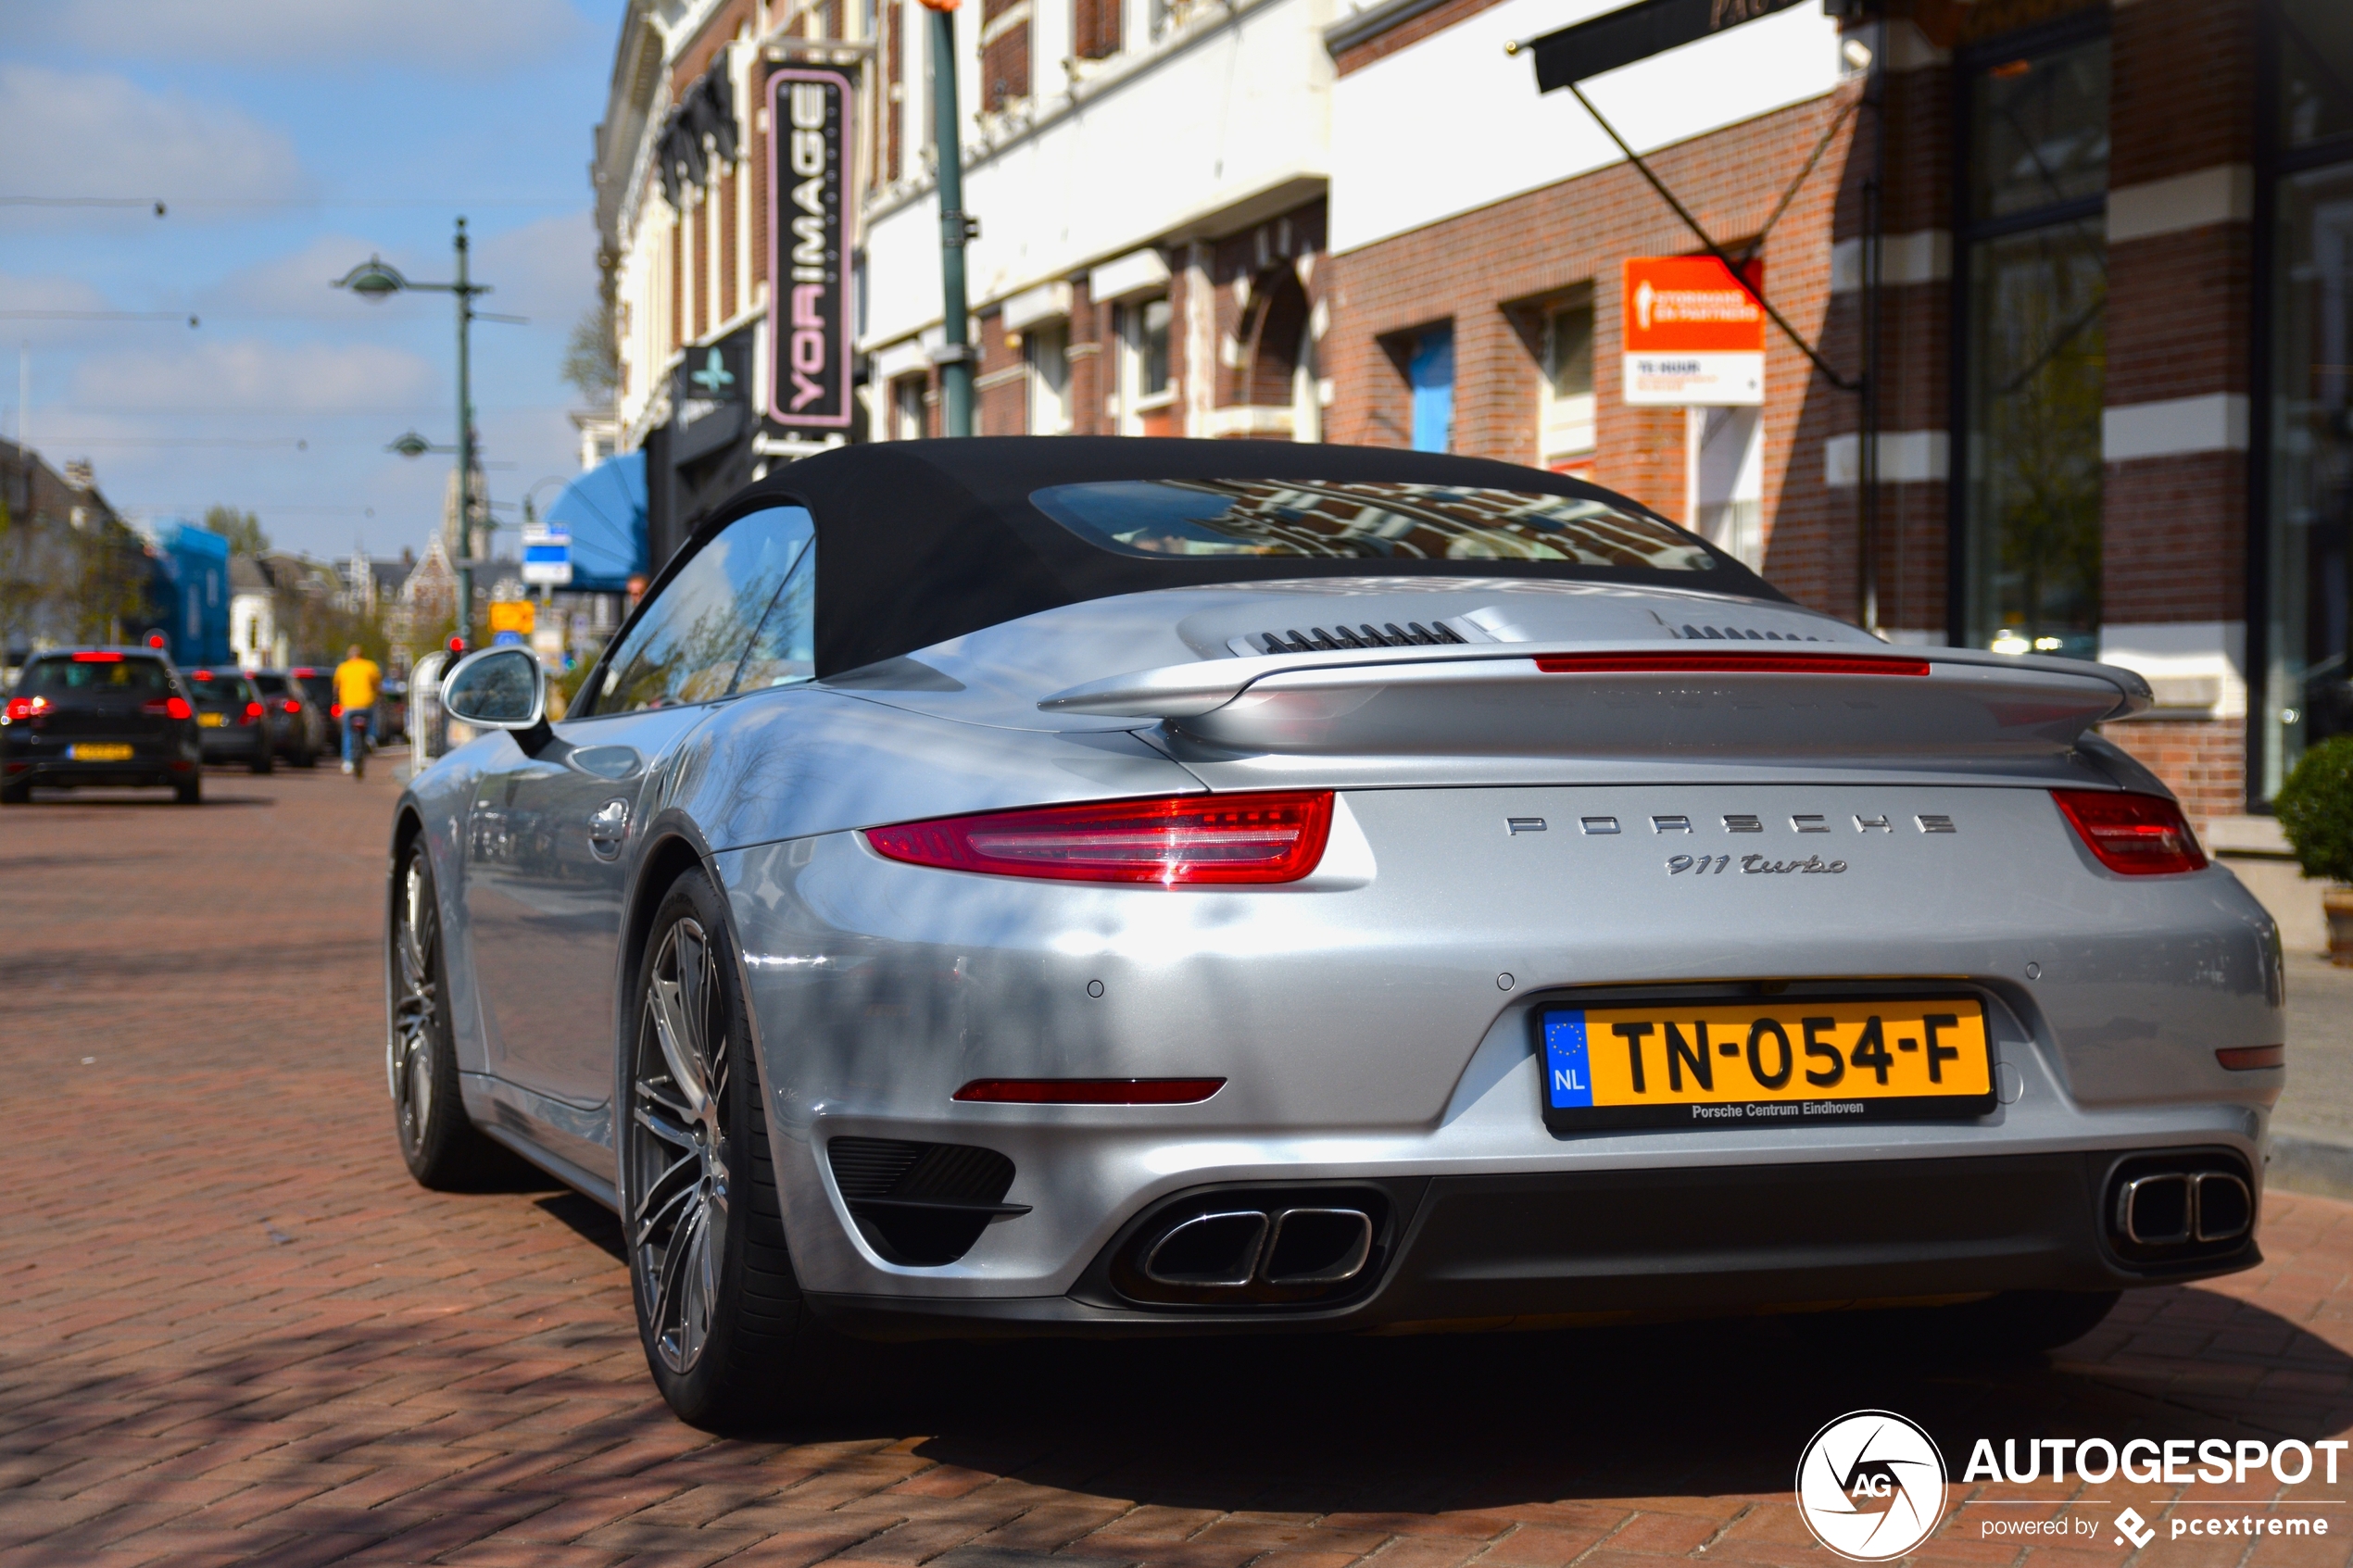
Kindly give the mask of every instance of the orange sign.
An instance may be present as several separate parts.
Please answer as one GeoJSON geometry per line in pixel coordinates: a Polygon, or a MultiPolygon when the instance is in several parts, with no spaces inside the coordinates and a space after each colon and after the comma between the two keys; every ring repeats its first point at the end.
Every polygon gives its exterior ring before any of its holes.
{"type": "MultiPolygon", "coordinates": [[[[1755,405],[1762,403],[1765,315],[1757,302],[1723,263],[1711,257],[1628,257],[1623,264],[1623,352],[1629,405],[1755,405]]],[[[1751,283],[1761,288],[1762,264],[1751,263],[1745,270],[1751,283]]]]}

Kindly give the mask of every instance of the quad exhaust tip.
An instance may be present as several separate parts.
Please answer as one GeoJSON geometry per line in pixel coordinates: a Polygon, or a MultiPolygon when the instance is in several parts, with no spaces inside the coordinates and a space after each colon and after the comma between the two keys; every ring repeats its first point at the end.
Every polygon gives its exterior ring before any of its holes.
{"type": "Polygon", "coordinates": [[[2115,1226],[2123,1238],[2139,1248],[2164,1248],[2233,1241],[2244,1236],[2252,1225],[2254,1205],[2248,1184],[2233,1173],[2208,1170],[2162,1172],[2130,1178],[2119,1185],[2115,1226]]]}
{"type": "Polygon", "coordinates": [[[1328,1287],[1345,1284],[1362,1273],[1371,1257],[1376,1225],[1365,1210],[1342,1207],[1299,1207],[1269,1210],[1236,1208],[1195,1214],[1168,1228],[1146,1249],[1140,1269],[1145,1278],[1157,1285],[1185,1290],[1245,1290],[1260,1285],[1282,1289],[1328,1287]]]}

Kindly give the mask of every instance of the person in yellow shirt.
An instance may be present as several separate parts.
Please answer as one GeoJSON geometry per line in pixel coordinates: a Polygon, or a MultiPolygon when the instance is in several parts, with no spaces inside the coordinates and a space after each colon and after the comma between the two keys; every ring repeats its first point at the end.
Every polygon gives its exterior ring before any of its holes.
{"type": "Polygon", "coordinates": [[[342,734],[342,771],[348,775],[364,769],[365,748],[373,728],[373,709],[381,690],[382,670],[365,656],[359,645],[351,645],[346,659],[333,671],[333,684],[341,711],[339,721],[342,734]]]}

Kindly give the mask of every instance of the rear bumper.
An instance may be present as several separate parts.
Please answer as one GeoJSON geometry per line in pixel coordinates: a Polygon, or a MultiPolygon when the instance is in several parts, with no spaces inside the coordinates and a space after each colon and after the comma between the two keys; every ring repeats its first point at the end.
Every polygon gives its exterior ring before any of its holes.
{"type": "Polygon", "coordinates": [[[264,726],[256,725],[227,727],[203,732],[200,743],[203,757],[208,761],[219,759],[249,759],[264,752],[270,746],[264,726]]]}
{"type": "MultiPolygon", "coordinates": [[[[877,1337],[1052,1334],[1152,1335],[1299,1330],[1418,1332],[1518,1328],[1930,1302],[2010,1290],[2102,1291],[2199,1278],[2246,1269],[2262,1261],[2251,1228],[2241,1243],[2174,1265],[2133,1265],[2108,1240],[2110,1191],[2130,1151],[1923,1160],[1870,1160],[1752,1168],[1727,1181],[1724,1171],[1689,1168],[1455,1176],[1369,1182],[1393,1206],[1387,1248],[1359,1292],[1319,1310],[1157,1305],[1124,1299],[1112,1281],[1112,1259],[1134,1244],[1133,1226],[1114,1240],[1077,1286],[1064,1297],[951,1300],[812,1293],[812,1306],[844,1331],[877,1337]]],[[[2212,1157],[2246,1170],[2235,1152],[2217,1148],[2212,1157]]],[[[1333,1183],[1302,1189],[1327,1196],[1333,1183]]]]}

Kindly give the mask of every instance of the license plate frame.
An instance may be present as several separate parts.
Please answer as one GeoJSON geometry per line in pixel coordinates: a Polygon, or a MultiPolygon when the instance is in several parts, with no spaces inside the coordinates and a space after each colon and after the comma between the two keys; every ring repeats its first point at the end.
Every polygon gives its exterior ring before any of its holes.
{"type": "Polygon", "coordinates": [[[1984,999],[1957,991],[1911,997],[1768,997],[1695,1003],[1675,1001],[1549,1002],[1530,1010],[1543,1124],[1554,1134],[1630,1129],[1803,1127],[1898,1122],[1973,1120],[1993,1113],[1997,1105],[1990,1019],[1984,999]],[[1842,1062],[1834,1077],[1823,1053],[1833,1049],[1842,1062]],[[1931,1070],[1952,1091],[1922,1082],[1931,1070]],[[1555,1022],[1574,1016],[1574,1030],[1555,1030],[1555,1022]],[[1629,1037],[1619,1025],[1650,1027],[1629,1037]]]}
{"type": "Polygon", "coordinates": [[[120,762],[133,760],[135,753],[133,746],[126,743],[70,743],[68,747],[68,759],[71,761],[120,762]]]}

